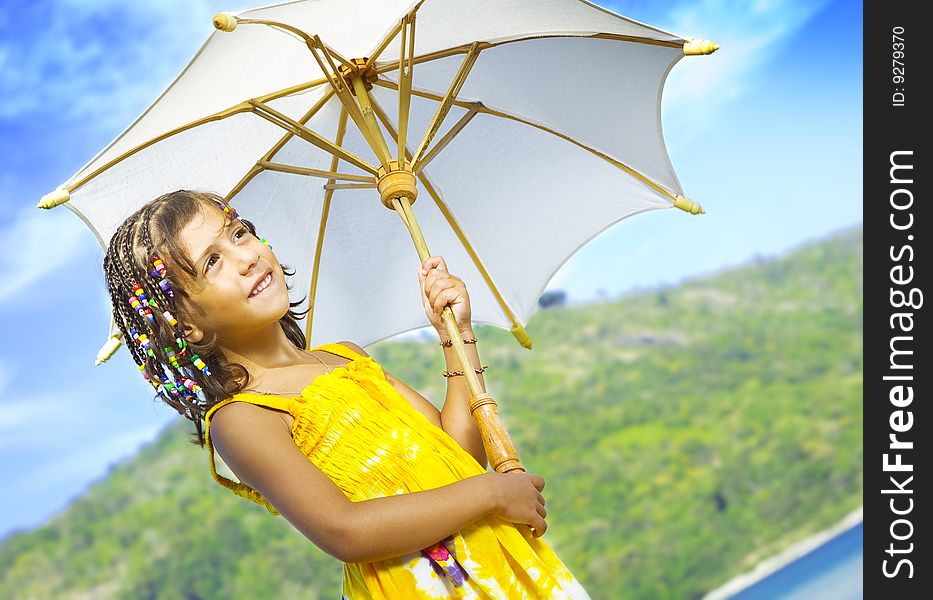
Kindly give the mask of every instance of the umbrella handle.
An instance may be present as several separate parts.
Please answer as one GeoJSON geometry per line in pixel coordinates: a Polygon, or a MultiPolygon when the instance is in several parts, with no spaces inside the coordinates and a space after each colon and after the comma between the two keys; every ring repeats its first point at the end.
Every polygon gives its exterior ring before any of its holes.
{"type": "MultiPolygon", "coordinates": [[[[525,471],[519,460],[518,453],[509,435],[500,420],[496,400],[488,393],[484,391],[468,357],[454,314],[450,306],[445,306],[441,316],[471,392],[470,409],[480,431],[486,455],[490,463],[497,472],[525,471]]],[[[413,213],[410,199],[402,197],[392,199],[392,204],[409,231],[422,264],[431,255],[413,213]]]]}

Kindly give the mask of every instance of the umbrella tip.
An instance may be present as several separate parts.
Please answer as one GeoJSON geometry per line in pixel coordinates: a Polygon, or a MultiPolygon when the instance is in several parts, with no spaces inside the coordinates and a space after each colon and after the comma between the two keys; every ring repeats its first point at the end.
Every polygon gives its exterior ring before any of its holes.
{"type": "Polygon", "coordinates": [[[237,25],[236,17],[229,13],[218,13],[213,18],[213,26],[220,31],[233,32],[237,25]]]}
{"type": "Polygon", "coordinates": [[[111,336],[100,349],[96,357],[95,366],[99,365],[108,360],[116,351],[122,343],[121,339],[117,336],[111,336]]]}
{"type": "Polygon", "coordinates": [[[689,40],[684,43],[683,50],[686,56],[705,55],[711,54],[720,48],[719,45],[709,40],[689,40]]]}
{"type": "Polygon", "coordinates": [[[702,208],[699,203],[687,199],[682,195],[676,195],[673,206],[694,215],[699,214],[705,214],[705,212],[702,208]]]}
{"type": "Polygon", "coordinates": [[[37,204],[37,208],[48,210],[66,202],[70,201],[70,194],[67,190],[59,189],[44,195],[37,204]]]}
{"type": "Polygon", "coordinates": [[[522,346],[530,350],[532,347],[532,340],[526,329],[521,324],[514,320],[511,328],[511,332],[513,335],[519,342],[522,346]]]}

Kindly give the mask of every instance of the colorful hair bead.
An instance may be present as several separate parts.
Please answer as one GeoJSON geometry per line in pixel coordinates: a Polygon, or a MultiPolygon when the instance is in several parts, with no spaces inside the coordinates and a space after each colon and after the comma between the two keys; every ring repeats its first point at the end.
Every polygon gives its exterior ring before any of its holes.
{"type": "Polygon", "coordinates": [[[158,255],[153,255],[153,262],[154,268],[150,273],[151,276],[158,281],[158,284],[165,294],[172,298],[174,297],[173,291],[166,275],[167,271],[163,261],[158,255]]]}
{"type": "Polygon", "coordinates": [[[224,212],[224,214],[229,216],[235,219],[239,219],[240,217],[235,208],[224,202],[218,202],[216,199],[217,204],[224,212]]]}
{"type": "Polygon", "coordinates": [[[260,241],[262,243],[268,247],[271,251],[272,247],[271,245],[265,238],[261,238],[260,241]]]}
{"type": "Polygon", "coordinates": [[[189,378],[184,378],[181,383],[189,390],[195,393],[201,392],[200,386],[193,380],[189,378]]]}
{"type": "Polygon", "coordinates": [[[202,371],[206,375],[210,376],[210,373],[207,366],[201,358],[196,354],[191,355],[191,361],[195,367],[202,371]]]}
{"type": "Polygon", "coordinates": [[[157,306],[153,300],[149,300],[141,286],[137,283],[133,283],[132,288],[134,295],[129,297],[128,301],[133,309],[136,310],[141,317],[148,318],[150,322],[155,323],[155,319],[147,305],[157,306]]]}
{"type": "Polygon", "coordinates": [[[131,328],[130,331],[131,335],[138,345],[140,345],[150,356],[154,356],[150,343],[146,334],[145,333],[141,334],[136,331],[135,329],[131,328]]]}
{"type": "Polygon", "coordinates": [[[158,384],[154,381],[152,379],[145,370],[145,365],[139,365],[139,369],[143,378],[153,386],[153,388],[158,388],[158,384]]]}
{"type": "Polygon", "coordinates": [[[174,296],[173,291],[170,284],[166,278],[161,278],[158,283],[163,292],[171,298],[175,297],[174,296]]]}
{"type": "Polygon", "coordinates": [[[154,255],[153,264],[155,268],[154,270],[158,278],[165,277],[166,269],[162,260],[158,255],[154,255]]]}
{"type": "Polygon", "coordinates": [[[167,310],[162,313],[165,319],[170,325],[174,327],[177,323],[177,321],[171,313],[167,310]]]}
{"type": "Polygon", "coordinates": [[[164,351],[169,361],[175,369],[180,369],[177,358],[174,352],[170,348],[166,347],[164,351]]]}

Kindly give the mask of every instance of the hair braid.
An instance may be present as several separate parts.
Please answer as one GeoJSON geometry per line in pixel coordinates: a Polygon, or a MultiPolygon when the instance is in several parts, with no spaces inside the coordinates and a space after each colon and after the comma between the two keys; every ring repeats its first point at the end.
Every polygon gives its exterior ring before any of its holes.
{"type": "MultiPolygon", "coordinates": [[[[108,281],[113,309],[114,320],[124,337],[136,363],[141,365],[145,360],[145,355],[137,345],[132,343],[132,337],[128,332],[137,314],[129,307],[124,290],[129,289],[131,278],[125,267],[125,263],[122,257],[115,257],[109,251],[105,259],[105,268],[107,269],[108,281]]],[[[119,248],[122,240],[126,239],[126,232],[132,226],[132,221],[127,221],[117,230],[111,242],[112,247],[119,248]]]]}
{"type": "MultiPolygon", "coordinates": [[[[146,296],[155,298],[154,287],[148,281],[148,271],[140,265],[134,254],[134,241],[138,236],[140,225],[146,222],[152,207],[128,220],[115,235],[112,243],[116,249],[122,250],[122,255],[108,262],[111,272],[108,281],[111,286],[111,298],[116,312],[115,319],[130,347],[134,360],[157,391],[157,396],[182,415],[190,418],[192,411],[192,402],[185,402],[185,395],[171,394],[164,386],[168,381],[165,366],[169,361],[163,349],[163,344],[156,328],[129,305],[128,301],[134,284],[139,285],[146,296]],[[137,334],[145,334],[149,340],[153,356],[137,344],[128,342],[133,339],[130,329],[136,330],[137,334]],[[130,293],[121,298],[121,291],[130,293]]],[[[152,318],[163,318],[159,310],[147,302],[141,305],[154,313],[152,318]]],[[[173,377],[175,386],[182,377],[173,377]]]]}
{"type": "MultiPolygon", "coordinates": [[[[152,284],[150,279],[146,278],[151,288],[151,295],[162,306],[155,317],[163,323],[173,339],[164,341],[175,351],[175,360],[174,364],[169,360],[161,343],[158,350],[164,360],[163,364],[172,376],[177,386],[186,380],[191,380],[203,388],[206,376],[194,364],[186,348],[192,343],[187,341],[177,316],[177,310],[174,295],[170,296],[163,291],[160,285],[152,284]],[[161,311],[169,308],[176,321],[175,325],[171,324],[161,311]]],[[[141,224],[141,243],[145,251],[146,268],[154,267],[153,260],[156,254],[151,235],[151,216],[159,206],[155,204],[150,204],[140,216],[141,224]]],[[[184,416],[195,422],[198,440],[203,438],[201,430],[201,421],[206,411],[195,395],[182,393],[178,396],[185,409],[184,416]]],[[[170,286],[177,287],[177,281],[174,286],[169,273],[165,273],[170,286]]],[[[155,279],[155,275],[148,273],[155,279]]]]}

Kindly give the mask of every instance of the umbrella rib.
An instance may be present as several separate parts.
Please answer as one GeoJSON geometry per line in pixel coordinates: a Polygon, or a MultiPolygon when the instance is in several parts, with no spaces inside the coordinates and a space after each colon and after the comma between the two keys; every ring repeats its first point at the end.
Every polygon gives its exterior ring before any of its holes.
{"type": "MultiPolygon", "coordinates": [[[[463,60],[439,106],[419,146],[412,159],[412,169],[417,170],[418,162],[442,124],[461,89],[478,56],[478,43],[473,43],[463,60]]],[[[411,89],[409,84],[408,94],[414,93],[411,89]]]]}
{"type": "Polygon", "coordinates": [[[340,184],[332,183],[324,184],[323,188],[329,190],[348,189],[377,189],[377,182],[372,182],[370,183],[360,183],[340,184]]]}
{"type": "Polygon", "coordinates": [[[398,131],[398,147],[397,162],[399,166],[404,166],[405,153],[407,146],[407,134],[409,119],[414,51],[415,17],[414,11],[402,20],[403,26],[401,30],[401,43],[398,66],[399,74],[398,131]]]}
{"type": "MultiPolygon", "coordinates": [[[[430,195],[467,252],[500,306],[507,319],[512,323],[511,328],[512,333],[526,347],[531,348],[531,340],[524,328],[508,305],[499,291],[492,278],[467,237],[457,222],[455,217],[423,171],[416,175],[425,189],[430,195]]],[[[374,97],[373,104],[376,113],[389,133],[394,136],[395,132],[388,116],[374,97]]],[[[406,148],[406,153],[411,157],[410,151],[406,148]]]]}
{"type": "Polygon", "coordinates": [[[354,165],[374,175],[377,175],[377,168],[332,142],[298,122],[257,100],[248,101],[253,107],[254,113],[317,147],[354,165]]]}
{"type": "Polygon", "coordinates": [[[264,169],[279,172],[331,179],[351,181],[375,185],[375,179],[371,176],[358,175],[334,172],[273,162],[262,160],[258,164],[264,169]]]}
{"type": "MultiPolygon", "coordinates": [[[[249,112],[251,108],[248,102],[243,102],[231,107],[174,128],[156,136],[128,150],[81,178],[63,188],[70,193],[76,190],[112,167],[142,150],[156,143],[192,128],[211,122],[221,120],[234,115],[249,112]]],[[[303,91],[317,86],[326,82],[325,78],[288,87],[259,97],[263,102],[280,98],[296,92],[303,91]]]]}
{"type": "MultiPolygon", "coordinates": [[[[236,18],[237,24],[261,24],[292,33],[302,39],[316,61],[350,116],[356,124],[364,138],[378,157],[382,166],[387,167],[391,159],[391,154],[379,128],[365,93],[359,67],[355,62],[347,59],[335,50],[324,44],[319,35],[311,35],[296,27],[281,22],[262,19],[244,19],[236,18]],[[353,100],[352,94],[343,80],[346,75],[350,77],[359,104],[353,100]],[[344,66],[339,70],[334,62],[335,58],[344,66]]],[[[413,20],[414,9],[410,14],[413,20]]]]}
{"type": "Polygon", "coordinates": [[[172,129],[130,149],[104,164],[80,179],[64,187],[70,194],[100,174],[133,155],[158,142],[177,134],[209,122],[221,120],[234,115],[249,112],[251,108],[248,102],[244,102],[227,109],[202,118],[172,129]]]}
{"type": "Polygon", "coordinates": [[[407,13],[380,42],[366,60],[365,65],[367,69],[375,64],[378,58],[404,26],[406,20],[410,18],[413,22],[415,14],[424,2],[424,0],[422,0],[407,13]]]}
{"type": "MultiPolygon", "coordinates": [[[[310,345],[316,293],[323,243],[331,201],[334,193],[332,188],[325,191],[314,256],[311,280],[310,285],[305,329],[306,341],[306,350],[310,349],[310,345]]],[[[335,141],[335,145],[341,145],[345,136],[348,114],[347,108],[343,107],[340,114],[335,141]]],[[[336,172],[340,158],[335,154],[331,159],[330,171],[336,172]]],[[[335,181],[331,179],[327,182],[332,185],[335,181]]]]}
{"type": "MultiPolygon", "coordinates": [[[[494,42],[475,42],[432,52],[419,56],[414,57],[413,64],[420,64],[453,56],[468,53],[472,45],[476,44],[479,51],[512,43],[525,41],[562,38],[587,38],[604,39],[673,48],[685,48],[687,41],[666,41],[619,34],[605,33],[598,33],[591,35],[574,35],[570,34],[562,35],[533,35],[494,42]]],[[[391,71],[397,67],[394,61],[376,67],[377,73],[381,74],[391,71]]]]}
{"type": "Polygon", "coordinates": [[[398,22],[382,41],[378,44],[376,48],[367,59],[364,67],[368,69],[368,68],[374,65],[379,56],[388,46],[404,26],[405,17],[398,22]]]}
{"type": "Polygon", "coordinates": [[[374,152],[382,165],[386,165],[390,159],[390,153],[384,139],[376,126],[374,131],[375,120],[370,115],[364,114],[367,107],[363,105],[362,97],[357,89],[357,97],[360,101],[359,105],[354,101],[353,96],[343,77],[349,74],[355,88],[359,79],[359,85],[363,85],[357,66],[351,64],[346,73],[342,73],[334,63],[329,49],[321,40],[319,36],[315,35],[311,38],[308,47],[320,68],[325,74],[334,91],[368,144],[374,152]]]}
{"type": "Polygon", "coordinates": [[[314,80],[288,87],[257,97],[256,99],[266,103],[298,92],[305,91],[314,87],[327,83],[327,78],[319,78],[314,80]]]}
{"type": "MultiPolygon", "coordinates": [[[[324,73],[333,90],[336,94],[351,118],[354,120],[367,142],[371,144],[366,128],[362,125],[363,121],[359,108],[352,99],[343,77],[338,75],[339,71],[326,50],[320,50],[324,58],[318,55],[319,47],[315,44],[313,43],[308,46],[321,71],[324,73]],[[325,59],[331,68],[330,71],[325,63],[325,59]]],[[[321,42],[320,46],[322,49],[325,45],[321,42]]]]}
{"type": "MultiPolygon", "coordinates": [[[[630,175],[648,187],[674,202],[678,202],[678,196],[674,194],[650,178],[615,158],[610,156],[579,141],[568,135],[551,128],[503,111],[487,107],[480,102],[470,102],[458,100],[453,100],[450,104],[470,110],[475,110],[480,113],[510,120],[535,128],[569,142],[595,155],[630,175]]],[[[416,96],[440,102],[445,98],[437,94],[412,88],[411,94],[416,96]]],[[[398,86],[395,82],[380,79],[375,84],[390,89],[397,90],[398,86]]]]}
{"type": "Polygon", "coordinates": [[[417,173],[424,169],[437,155],[441,151],[452,141],[473,118],[479,111],[480,103],[474,103],[471,107],[451,128],[442,138],[438,140],[429,152],[425,154],[421,160],[419,160],[415,172],[417,173]]]}
{"type": "MultiPolygon", "coordinates": [[[[236,18],[237,25],[244,24],[257,24],[269,26],[269,27],[291,33],[298,37],[310,48],[317,43],[320,43],[320,39],[316,35],[312,36],[300,29],[286,23],[275,21],[260,19],[244,19],[236,18]]],[[[328,46],[327,51],[350,69],[354,68],[353,63],[328,46]]]]}
{"type": "Polygon", "coordinates": [[[321,169],[313,169],[280,163],[271,162],[264,160],[258,162],[262,168],[281,173],[290,173],[293,175],[306,175],[309,177],[322,177],[325,179],[340,179],[344,181],[355,181],[368,184],[376,185],[376,178],[363,175],[352,175],[348,173],[336,173],[332,171],[325,171],[321,169]]]}
{"type": "MultiPolygon", "coordinates": [[[[286,143],[292,139],[296,135],[290,132],[286,132],[250,169],[244,176],[228,193],[226,197],[228,203],[235,196],[258,174],[264,170],[260,163],[264,161],[268,161],[283,148],[286,143]]],[[[304,126],[329,100],[333,95],[333,90],[329,90],[297,121],[304,126]]]]}

